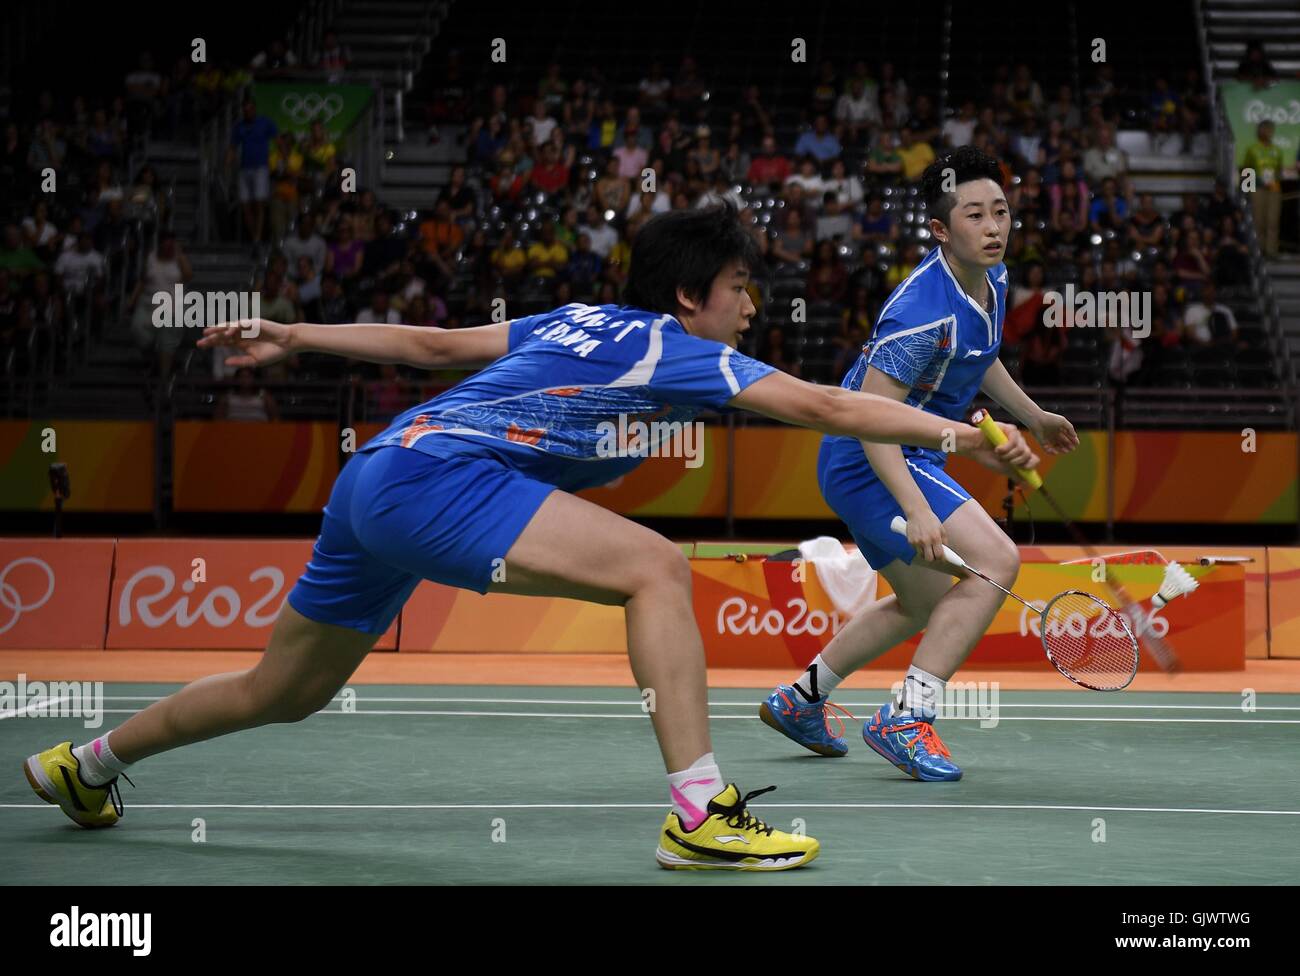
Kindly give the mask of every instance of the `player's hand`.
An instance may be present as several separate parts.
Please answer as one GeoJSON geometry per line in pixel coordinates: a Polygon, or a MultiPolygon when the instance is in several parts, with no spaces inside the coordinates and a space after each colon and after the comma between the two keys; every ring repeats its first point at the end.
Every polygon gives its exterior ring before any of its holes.
{"type": "Polygon", "coordinates": [[[1075,449],[1080,443],[1077,433],[1067,418],[1058,414],[1044,412],[1029,429],[1048,454],[1066,453],[1075,449]]]}
{"type": "Polygon", "coordinates": [[[905,512],[908,542],[913,545],[919,557],[932,562],[944,562],[943,547],[946,543],[946,534],[942,523],[927,505],[922,505],[915,510],[905,512]]]}
{"type": "Polygon", "coordinates": [[[978,440],[967,435],[965,431],[959,432],[967,443],[961,452],[987,468],[1015,478],[1014,468],[1029,470],[1037,466],[1039,461],[1019,430],[1010,424],[998,423],[999,427],[1007,437],[1006,443],[993,447],[977,427],[969,428],[978,435],[978,440]]]}
{"type": "Polygon", "coordinates": [[[292,327],[265,319],[250,319],[207,327],[196,345],[202,348],[233,347],[240,350],[240,354],[230,356],[226,362],[231,367],[258,367],[271,365],[287,357],[292,351],[292,327]]]}

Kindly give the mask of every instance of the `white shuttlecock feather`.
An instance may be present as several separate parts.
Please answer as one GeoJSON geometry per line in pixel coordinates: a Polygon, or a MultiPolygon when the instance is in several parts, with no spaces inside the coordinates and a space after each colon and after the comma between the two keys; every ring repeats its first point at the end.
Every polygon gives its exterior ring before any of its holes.
{"type": "Polygon", "coordinates": [[[1199,584],[1197,580],[1180,565],[1176,562],[1171,562],[1166,565],[1163,579],[1159,592],[1153,599],[1153,604],[1157,609],[1161,608],[1178,597],[1189,594],[1197,588],[1199,584]]]}

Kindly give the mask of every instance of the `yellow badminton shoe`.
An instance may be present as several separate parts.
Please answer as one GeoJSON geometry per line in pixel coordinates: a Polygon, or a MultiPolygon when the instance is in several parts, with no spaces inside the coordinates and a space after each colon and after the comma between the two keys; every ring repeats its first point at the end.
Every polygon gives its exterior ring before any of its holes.
{"type": "Polygon", "coordinates": [[[755,871],[774,871],[805,866],[819,854],[819,844],[815,839],[779,831],[752,816],[745,807],[751,799],[776,788],[770,787],[741,796],[736,786],[731,784],[709,802],[706,817],[691,831],[686,831],[676,811],[669,813],[661,833],[656,859],[662,868],[691,870],[712,869],[755,871]]]}
{"type": "Polygon", "coordinates": [[[80,763],[72,752],[72,743],[68,741],[28,758],[23,766],[26,777],[34,792],[44,801],[58,805],[65,814],[76,823],[86,828],[107,827],[115,825],[124,813],[116,778],[100,786],[88,786],[80,777],[80,763]]]}

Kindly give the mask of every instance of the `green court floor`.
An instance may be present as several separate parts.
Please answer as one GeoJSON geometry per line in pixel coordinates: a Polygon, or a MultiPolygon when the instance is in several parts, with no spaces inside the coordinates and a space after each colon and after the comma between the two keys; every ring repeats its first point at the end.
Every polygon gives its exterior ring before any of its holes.
{"type": "MultiPolygon", "coordinates": [[[[848,757],[830,761],[804,752],[757,721],[756,706],[767,691],[712,690],[714,748],[724,775],[746,790],[779,785],[752,805],[756,814],[788,830],[797,818],[822,842],[822,856],[807,869],[767,875],[660,871],[653,857],[667,789],[651,730],[633,689],[356,685],[356,711],[345,712],[341,701],[301,724],[266,728],[188,747],[138,764],[123,791],[127,816],[111,831],[82,831],[32,794],[19,767],[25,756],[69,737],[79,743],[96,734],[76,718],[0,717],[0,878],[7,884],[482,884],[486,883],[829,884],[1293,884],[1300,881],[1300,695],[1262,695],[1254,712],[1243,713],[1237,695],[1001,692],[996,728],[970,718],[943,718],[937,727],[967,776],[955,784],[914,783],[867,749],[850,723],[848,757]],[[206,842],[195,842],[195,819],[202,819],[206,842]]],[[[175,686],[114,685],[105,687],[104,730],[175,686]]],[[[847,690],[842,703],[864,718],[885,698],[882,691],[847,690]]]]}

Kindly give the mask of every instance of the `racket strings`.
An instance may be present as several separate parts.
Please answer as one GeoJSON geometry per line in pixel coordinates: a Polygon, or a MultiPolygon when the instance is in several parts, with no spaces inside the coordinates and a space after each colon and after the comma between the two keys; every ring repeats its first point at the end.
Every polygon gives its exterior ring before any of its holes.
{"type": "Polygon", "coordinates": [[[1137,668],[1137,645],[1127,622],[1119,612],[1088,594],[1070,592],[1055,598],[1044,613],[1042,639],[1049,658],[1067,677],[1092,687],[1115,688],[1127,685],[1137,668]]]}

